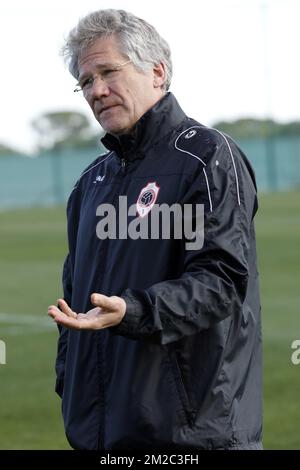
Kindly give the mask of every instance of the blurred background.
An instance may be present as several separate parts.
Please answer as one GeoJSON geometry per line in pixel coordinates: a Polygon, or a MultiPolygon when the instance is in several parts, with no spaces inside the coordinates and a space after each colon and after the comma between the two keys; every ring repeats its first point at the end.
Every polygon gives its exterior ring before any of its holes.
{"type": "Polygon", "coordinates": [[[97,126],[82,96],[73,93],[75,81],[68,72],[59,53],[65,37],[81,16],[100,8],[124,8],[152,23],[169,43],[173,52],[174,76],[171,89],[186,113],[206,125],[216,127],[235,138],[252,163],[256,172],[259,193],[260,207],[256,220],[261,287],[264,341],[264,444],[266,449],[300,449],[299,423],[300,409],[298,402],[300,383],[300,366],[292,363],[292,342],[300,338],[299,306],[300,302],[300,111],[299,88],[300,79],[299,44],[300,5],[298,0],[200,0],[139,2],[135,0],[86,1],[26,0],[2,0],[0,6],[1,79],[0,180],[0,449],[68,449],[60,414],[60,402],[54,393],[54,365],[57,336],[56,329],[46,314],[47,307],[61,295],[61,267],[67,250],[65,204],[73,185],[84,168],[105,150],[99,142],[103,131],[97,126]]]}

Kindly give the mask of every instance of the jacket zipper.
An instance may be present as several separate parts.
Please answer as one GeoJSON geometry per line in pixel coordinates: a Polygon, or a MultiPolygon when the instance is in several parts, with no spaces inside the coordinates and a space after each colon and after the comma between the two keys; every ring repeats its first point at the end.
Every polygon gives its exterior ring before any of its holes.
{"type": "MultiPolygon", "coordinates": [[[[98,450],[104,450],[104,443],[105,421],[105,396],[104,385],[104,381],[99,385],[103,387],[100,390],[100,424],[98,438],[98,450]]],[[[125,173],[127,165],[127,161],[125,158],[121,158],[121,169],[122,173],[125,173]]],[[[101,353],[102,362],[103,364],[103,350],[102,348],[100,349],[101,353]]]]}
{"type": "Polygon", "coordinates": [[[127,162],[125,158],[122,158],[121,161],[121,167],[123,172],[127,171],[126,170],[127,162]]]}
{"type": "Polygon", "coordinates": [[[103,351],[103,339],[100,334],[97,334],[97,353],[98,361],[97,365],[99,381],[99,400],[100,412],[99,421],[98,444],[98,450],[104,450],[104,444],[105,422],[105,401],[104,380],[100,378],[103,374],[103,366],[104,362],[103,351]],[[100,364],[102,364],[102,369],[100,369],[100,364]]]}

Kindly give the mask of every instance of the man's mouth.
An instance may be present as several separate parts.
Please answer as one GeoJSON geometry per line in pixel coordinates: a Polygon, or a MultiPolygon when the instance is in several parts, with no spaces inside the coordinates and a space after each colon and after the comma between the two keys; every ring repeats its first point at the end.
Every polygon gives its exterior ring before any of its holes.
{"type": "Polygon", "coordinates": [[[100,116],[104,111],[105,111],[109,110],[120,105],[117,104],[115,105],[107,106],[102,108],[99,113],[100,116]]]}

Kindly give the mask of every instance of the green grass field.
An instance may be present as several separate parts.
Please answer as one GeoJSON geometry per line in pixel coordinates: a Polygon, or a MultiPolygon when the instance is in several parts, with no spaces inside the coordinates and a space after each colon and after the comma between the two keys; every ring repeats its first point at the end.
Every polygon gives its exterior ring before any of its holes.
{"type": "MultiPolygon", "coordinates": [[[[60,402],[54,391],[54,362],[57,336],[55,327],[46,315],[47,307],[61,295],[60,279],[61,267],[66,250],[65,225],[65,211],[61,208],[49,208],[12,211],[0,213],[0,339],[6,342],[6,365],[0,365],[0,387],[1,395],[0,418],[0,449],[70,449],[64,435],[60,411],[60,402]]],[[[300,381],[300,367],[291,364],[291,344],[294,339],[300,339],[300,319],[299,315],[300,295],[300,252],[299,248],[300,232],[300,192],[267,195],[260,198],[260,209],[256,224],[257,230],[263,313],[264,343],[264,394],[265,400],[264,446],[268,449],[300,449],[299,423],[300,419],[299,393],[300,381]]]]}

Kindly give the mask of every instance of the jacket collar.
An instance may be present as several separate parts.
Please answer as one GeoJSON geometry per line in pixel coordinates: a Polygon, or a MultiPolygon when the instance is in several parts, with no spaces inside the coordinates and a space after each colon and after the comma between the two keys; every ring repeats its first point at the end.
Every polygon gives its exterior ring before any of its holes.
{"type": "Polygon", "coordinates": [[[108,133],[100,140],[108,150],[115,151],[121,158],[125,158],[129,160],[133,160],[142,156],[146,153],[148,149],[152,147],[156,144],[182,122],[186,116],[180,107],[176,99],[172,93],[168,92],[149,110],[142,116],[136,124],[132,133],[123,135],[116,137],[108,133]]]}

